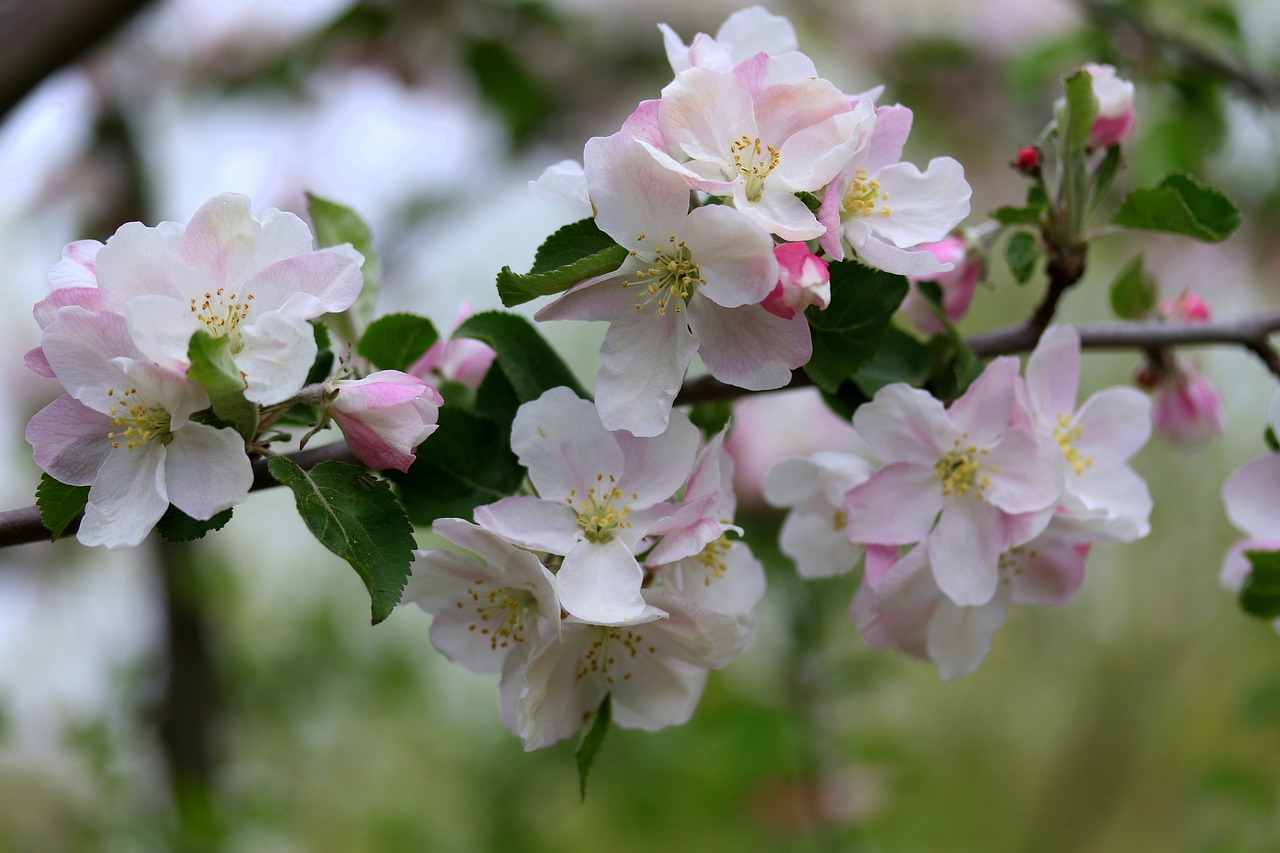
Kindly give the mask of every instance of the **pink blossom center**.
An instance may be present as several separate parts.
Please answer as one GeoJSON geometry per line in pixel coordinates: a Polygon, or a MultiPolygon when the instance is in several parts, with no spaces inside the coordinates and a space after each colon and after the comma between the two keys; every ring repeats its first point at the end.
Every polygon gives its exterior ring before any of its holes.
{"type": "Polygon", "coordinates": [[[167,444],[171,439],[170,425],[171,421],[169,412],[163,408],[140,400],[137,387],[132,387],[122,393],[117,393],[114,388],[108,389],[107,395],[113,401],[107,413],[111,418],[112,427],[125,427],[122,431],[113,430],[106,435],[114,448],[119,448],[123,444],[128,452],[146,444],[155,439],[167,444]]]}
{"type": "MultiPolygon", "coordinates": [[[[961,445],[961,439],[956,439],[955,447],[935,465],[935,477],[942,482],[942,492],[944,496],[966,496],[972,489],[975,497],[983,498],[983,491],[990,486],[990,478],[982,472],[980,457],[988,455],[990,451],[972,446],[964,449],[961,445]]],[[[987,466],[988,470],[995,471],[994,466],[987,466]]]]}
{"type": "MultiPolygon", "coordinates": [[[[705,284],[705,279],[701,278],[700,270],[685,242],[671,236],[666,244],[656,244],[651,265],[636,271],[633,279],[624,280],[622,287],[638,286],[640,290],[635,303],[636,310],[643,310],[649,305],[655,303],[658,315],[665,315],[669,301],[675,300],[674,311],[679,314],[699,284],[705,284]]],[[[647,237],[642,234],[637,237],[637,242],[643,242],[647,237]]],[[[634,257],[638,257],[638,251],[633,250],[629,253],[634,257]]]]}
{"type": "Polygon", "coordinates": [[[844,211],[847,215],[863,217],[874,215],[884,218],[891,216],[891,210],[888,205],[889,193],[883,190],[878,181],[871,179],[866,169],[858,169],[843,196],[842,203],[844,211]]]}
{"type": "Polygon", "coordinates": [[[742,136],[731,144],[730,151],[735,167],[745,180],[745,195],[751,201],[758,201],[763,192],[765,179],[780,163],[780,153],[771,145],[763,145],[759,138],[751,139],[746,136],[742,136]]]}

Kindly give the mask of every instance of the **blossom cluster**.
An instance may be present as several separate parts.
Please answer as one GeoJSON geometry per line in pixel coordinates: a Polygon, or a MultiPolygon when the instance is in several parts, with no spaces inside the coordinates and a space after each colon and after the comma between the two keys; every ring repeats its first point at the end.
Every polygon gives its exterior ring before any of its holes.
{"type": "Polygon", "coordinates": [[[752,609],[764,592],[764,570],[745,545],[734,538],[732,468],[720,434],[706,442],[685,415],[675,411],[664,434],[647,438],[604,428],[594,405],[561,386],[520,407],[512,428],[512,443],[536,493],[511,497],[475,509],[475,524],[458,518],[436,520],[433,532],[475,556],[443,550],[420,551],[404,599],[433,614],[431,641],[447,657],[478,672],[499,672],[502,719],[530,750],[552,744],[576,732],[610,693],[614,719],[620,726],[652,730],[687,721],[696,707],[709,669],[724,667],[750,644],[755,630],[752,609]]]}
{"type": "Polygon", "coordinates": [[[756,6],[732,14],[714,37],[701,33],[688,45],[663,24],[667,54],[676,76],[657,99],[641,102],[616,133],[587,141],[582,165],[566,161],[549,168],[533,186],[536,193],[590,205],[596,227],[628,252],[618,269],[578,283],[536,315],[539,320],[573,319],[609,322],[595,387],[603,425],[649,437],[662,433],[686,370],[696,353],[716,379],[751,391],[782,387],[811,356],[812,344],[804,309],[829,303],[826,263],[855,255],[867,265],[892,273],[927,278],[952,270],[955,262],[929,245],[943,240],[969,213],[970,190],[960,164],[949,156],[933,159],[924,171],[901,159],[913,118],[906,106],[875,104],[880,90],[849,95],[819,75],[811,59],[798,51],[791,23],[756,6]]]}
{"type": "Polygon", "coordinates": [[[318,349],[313,321],[351,307],[363,288],[362,256],[349,245],[316,250],[308,225],[292,213],[271,209],[256,219],[245,196],[225,193],[207,201],[188,223],[124,224],[105,244],[87,240],[70,244],[49,274],[51,293],[33,309],[42,331],[40,345],[25,358],[35,372],[60,382],[66,393],[34,416],[25,431],[36,463],[52,478],[67,485],[91,487],[78,537],[82,543],[117,548],[138,545],[171,505],[192,518],[205,521],[245,499],[254,478],[249,453],[265,451],[258,434],[301,396],[339,424],[354,454],[371,467],[407,469],[417,444],[433,431],[441,396],[420,378],[387,370],[360,378],[332,377],[302,395],[318,349]],[[195,336],[207,336],[215,358],[225,358],[227,386],[192,368],[195,336]]]}
{"type": "Polygon", "coordinates": [[[926,392],[897,383],[886,387],[854,414],[854,428],[866,447],[860,455],[828,452],[782,460],[763,482],[767,501],[790,510],[779,543],[804,578],[829,577],[849,572],[862,562],[863,576],[850,610],[851,618],[873,647],[893,647],[935,661],[944,680],[972,672],[985,656],[1011,604],[1062,605],[1078,591],[1092,542],[1131,542],[1148,534],[1151,499],[1144,482],[1127,463],[1151,435],[1150,401],[1136,389],[1114,387],[1096,393],[1077,408],[1080,356],[1079,337],[1069,325],[1048,328],[1020,376],[1016,358],[996,358],[960,397],[947,407],[926,392]]]}

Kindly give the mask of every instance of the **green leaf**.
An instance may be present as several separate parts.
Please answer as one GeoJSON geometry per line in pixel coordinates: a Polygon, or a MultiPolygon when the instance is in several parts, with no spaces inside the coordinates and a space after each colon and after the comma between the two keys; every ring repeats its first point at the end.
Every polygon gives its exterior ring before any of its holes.
{"type": "Polygon", "coordinates": [[[613,239],[599,229],[593,218],[589,217],[564,226],[547,238],[537,250],[530,275],[535,275],[554,271],[616,245],[613,239]]]}
{"type": "Polygon", "coordinates": [[[892,317],[909,289],[905,278],[869,268],[855,261],[843,261],[830,264],[832,296],[830,306],[823,312],[812,306],[806,312],[813,340],[813,355],[804,370],[821,389],[834,394],[843,381],[850,378],[877,354],[892,317]]]}
{"type": "Polygon", "coordinates": [[[516,142],[523,142],[544,122],[556,104],[543,83],[533,75],[526,59],[503,43],[489,39],[472,39],[466,44],[465,62],[473,76],[483,99],[501,115],[516,142]]]}
{"type": "Polygon", "coordinates": [[[1271,552],[1250,550],[1243,553],[1252,566],[1252,571],[1246,578],[1239,592],[1239,603],[1244,612],[1252,616],[1265,619],[1274,619],[1280,616],[1280,552],[1271,552]]]}
{"type": "Polygon", "coordinates": [[[412,529],[404,509],[386,482],[375,477],[363,467],[337,461],[323,462],[307,472],[286,457],[274,456],[268,459],[268,468],[273,477],[292,490],[303,521],[321,543],[352,566],[365,584],[371,596],[373,625],[383,621],[398,603],[409,574],[415,545],[412,529]]]}
{"type": "Polygon", "coordinates": [[[716,401],[694,405],[689,412],[689,417],[692,423],[700,429],[705,436],[710,437],[715,435],[722,431],[728,423],[732,415],[732,403],[728,401],[716,401]]]}
{"type": "Polygon", "coordinates": [[[42,523],[51,533],[51,542],[61,537],[66,529],[83,511],[87,503],[90,486],[71,486],[56,480],[46,473],[42,473],[36,492],[36,501],[42,523]]]}
{"type": "Polygon", "coordinates": [[[1042,215],[1042,208],[1002,206],[991,214],[991,218],[1004,225],[1038,225],[1042,215]]]}
{"type": "Polygon", "coordinates": [[[1111,286],[1110,293],[1110,301],[1113,311],[1119,318],[1129,320],[1139,319],[1148,316],[1155,308],[1157,293],[1155,283],[1146,273],[1144,267],[1144,257],[1140,254],[1131,261],[1119,274],[1111,286]]]}
{"type": "Polygon", "coordinates": [[[799,191],[794,194],[798,199],[802,201],[810,211],[815,214],[819,211],[822,203],[821,199],[812,193],[804,191],[799,191]]]}
{"type": "Polygon", "coordinates": [[[847,420],[852,419],[858,407],[870,400],[869,396],[863,393],[853,381],[845,381],[833,392],[819,389],[820,396],[830,409],[839,416],[847,420]]]}
{"type": "Polygon", "coordinates": [[[496,351],[496,362],[508,379],[520,402],[528,402],[537,398],[552,387],[566,386],[585,399],[590,399],[567,366],[528,320],[521,316],[507,312],[490,311],[473,315],[454,331],[454,337],[473,338],[484,342],[496,351]]]}
{"type": "Polygon", "coordinates": [[[407,473],[387,472],[396,485],[410,518],[415,524],[426,525],[439,517],[468,517],[475,506],[514,494],[524,480],[525,472],[511,450],[509,425],[498,424],[461,409],[445,406],[440,411],[437,431],[418,448],[416,460],[407,473]]]}
{"type": "Polygon", "coordinates": [[[605,739],[611,723],[611,694],[606,694],[595,714],[591,726],[585,733],[575,754],[575,759],[579,773],[580,791],[580,800],[585,802],[588,774],[605,739]]]}
{"type": "Polygon", "coordinates": [[[852,380],[862,394],[869,399],[883,387],[898,382],[903,382],[917,387],[923,385],[930,375],[931,363],[928,348],[910,335],[898,329],[890,327],[886,332],[882,346],[872,359],[852,376],[852,380]]]}
{"type": "Polygon", "coordinates": [[[357,351],[379,369],[405,371],[424,354],[439,338],[431,319],[406,312],[384,315],[370,324],[358,344],[357,351]]]}
{"type": "MultiPolygon", "coordinates": [[[[488,370],[474,393],[474,406],[469,409],[485,419],[497,424],[509,427],[513,421],[521,402],[505,373],[497,363],[488,370]]],[[[449,396],[444,397],[452,402],[449,396]]]]}
{"type": "Polygon", "coordinates": [[[330,247],[348,243],[365,258],[362,267],[364,284],[360,294],[351,308],[339,315],[330,315],[330,320],[341,338],[347,341],[356,341],[373,316],[375,303],[380,292],[382,268],[379,256],[374,246],[371,232],[367,224],[353,209],[307,192],[309,214],[315,229],[317,244],[322,247],[330,247]]]}
{"type": "Polygon", "coordinates": [[[1018,231],[1011,235],[1006,245],[1005,256],[1011,271],[1016,281],[1021,284],[1029,280],[1041,255],[1041,251],[1036,235],[1026,231],[1018,231]]]}
{"type": "Polygon", "coordinates": [[[1200,183],[1186,173],[1173,173],[1168,175],[1154,188],[1135,190],[1127,197],[1113,220],[1114,224],[1129,228],[1180,234],[1208,242],[1221,242],[1233,233],[1241,221],[1240,211],[1227,196],[1218,190],[1200,183]]]}
{"type": "Polygon", "coordinates": [[[191,338],[188,352],[190,363],[187,373],[188,378],[202,386],[209,396],[214,414],[220,419],[235,428],[248,444],[256,437],[259,415],[258,407],[244,397],[245,381],[231,354],[229,337],[216,338],[204,331],[197,331],[191,338]]]}
{"type": "Polygon", "coordinates": [[[540,296],[558,294],[587,279],[607,274],[617,270],[627,256],[627,250],[615,244],[553,270],[525,275],[516,274],[505,265],[497,276],[497,287],[500,298],[504,306],[511,307],[527,302],[540,296]]]}
{"type": "Polygon", "coordinates": [[[206,520],[196,520],[174,506],[170,505],[157,524],[155,530],[168,542],[187,542],[201,539],[209,532],[222,529],[232,518],[233,511],[231,507],[206,520]]]}

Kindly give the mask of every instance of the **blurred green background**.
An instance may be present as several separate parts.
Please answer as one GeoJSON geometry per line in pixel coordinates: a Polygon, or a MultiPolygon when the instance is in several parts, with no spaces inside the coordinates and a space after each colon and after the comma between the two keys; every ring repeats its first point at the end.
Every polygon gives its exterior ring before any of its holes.
{"type": "MultiPolygon", "coordinates": [[[[1221,388],[1230,435],[1193,454],[1154,440],[1134,461],[1156,499],[1150,539],[1133,546],[1094,546],[1083,593],[1063,610],[1015,609],[979,672],[943,685],[931,665],[868,650],[845,617],[855,579],[800,584],[772,544],[780,517],[747,505],[738,518],[771,578],[754,648],[712,679],[692,723],[656,734],[612,731],[579,804],[572,743],[528,755],[498,721],[496,681],[449,664],[429,646],[427,615],[407,609],[371,629],[364,590],[351,570],[311,540],[282,492],[255,494],[225,530],[189,547],[153,543],[122,555],[86,551],[73,542],[28,545],[0,554],[0,851],[706,851],[1272,851],[1280,849],[1280,640],[1270,626],[1244,617],[1216,581],[1222,554],[1235,539],[1217,495],[1230,470],[1260,453],[1272,380],[1248,353],[1211,349],[1190,356],[1221,388]]],[[[38,475],[20,438],[26,419],[55,394],[19,364],[38,333],[27,312],[65,241],[109,235],[122,220],[186,219],[204,198],[226,189],[300,212],[307,188],[354,206],[371,220],[387,268],[383,308],[426,312],[445,328],[461,297],[492,308],[498,267],[526,268],[539,241],[570,216],[529,198],[524,184],[554,160],[579,156],[586,137],[611,133],[640,99],[656,97],[670,77],[656,23],[665,20],[686,38],[714,30],[736,4],[658,2],[199,2],[154,3],[84,61],[46,81],[0,125],[0,269],[8,284],[4,506],[27,506],[38,475]]],[[[1063,302],[1064,321],[1107,320],[1106,283],[1141,250],[1167,298],[1193,286],[1222,319],[1276,304],[1280,5],[1272,2],[798,1],[769,7],[791,18],[820,72],[851,93],[879,84],[916,112],[908,159],[956,156],[974,187],[972,224],[1025,191],[1007,163],[1048,121],[1061,77],[1085,61],[1111,62],[1138,83],[1139,130],[1120,181],[1130,187],[1183,167],[1222,187],[1245,209],[1245,227],[1220,247],[1154,237],[1099,242],[1084,283],[1063,302]]],[[[1019,288],[998,258],[961,329],[971,333],[1022,319],[1038,299],[1038,280],[1019,288]]],[[[588,382],[601,329],[547,328],[588,382]]],[[[1137,354],[1088,355],[1085,389],[1129,381],[1137,354]]]]}

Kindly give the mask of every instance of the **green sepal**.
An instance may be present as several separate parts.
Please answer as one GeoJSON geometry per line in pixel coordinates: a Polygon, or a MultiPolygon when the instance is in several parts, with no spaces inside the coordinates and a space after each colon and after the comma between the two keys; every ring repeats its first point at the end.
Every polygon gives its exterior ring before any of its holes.
{"type": "Polygon", "coordinates": [[[1144,256],[1140,254],[1131,261],[1117,276],[1110,288],[1110,303],[1113,311],[1120,319],[1135,320],[1148,316],[1155,309],[1157,292],[1155,283],[1146,273],[1144,267],[1144,256]]]}
{"type": "Polygon", "coordinates": [[[1004,225],[1038,225],[1042,215],[1042,208],[1034,207],[1025,207],[1003,206],[991,213],[991,218],[1004,225]]]}
{"type": "Polygon", "coordinates": [[[1027,231],[1016,231],[1010,235],[1005,248],[1005,256],[1011,272],[1018,283],[1023,284],[1027,282],[1033,274],[1042,253],[1037,236],[1027,231]]]}
{"type": "Polygon", "coordinates": [[[874,357],[879,350],[892,317],[907,293],[908,287],[905,277],[882,272],[850,260],[830,264],[831,301],[826,311],[811,307],[805,312],[811,328],[813,355],[804,369],[819,388],[834,394],[843,381],[850,378],[874,357]]]}
{"type": "Polygon", "coordinates": [[[606,694],[595,714],[590,727],[586,730],[575,753],[575,759],[579,775],[580,801],[585,802],[588,775],[598,753],[604,742],[611,724],[611,694],[606,694]]]}
{"type": "Polygon", "coordinates": [[[1250,550],[1243,553],[1251,564],[1252,570],[1245,580],[1239,592],[1238,600],[1243,611],[1247,614],[1258,618],[1273,619],[1280,617],[1280,552],[1250,550]]]}
{"type": "Polygon", "coordinates": [[[307,472],[286,457],[275,456],[268,458],[268,467],[272,476],[293,491],[299,513],[307,527],[325,547],[348,562],[369,590],[373,625],[383,621],[398,603],[410,572],[415,544],[412,528],[404,508],[386,483],[361,466],[338,461],[324,461],[307,472]]]}
{"type": "Polygon", "coordinates": [[[1242,221],[1240,211],[1228,197],[1219,190],[1200,183],[1188,174],[1176,172],[1165,176],[1155,188],[1139,189],[1130,193],[1113,219],[1113,224],[1128,228],[1186,235],[1205,242],[1221,242],[1231,235],[1242,221]]]}
{"type": "Polygon", "coordinates": [[[438,339],[438,333],[432,321],[426,317],[406,312],[383,315],[369,325],[357,346],[358,353],[366,358],[377,368],[387,370],[407,371],[438,339]]]}
{"type": "Polygon", "coordinates": [[[490,311],[473,315],[454,331],[454,336],[480,340],[495,350],[497,364],[510,382],[520,402],[528,402],[541,396],[546,390],[561,386],[568,387],[579,396],[589,400],[589,395],[581,386],[568,367],[529,321],[520,315],[499,311],[490,311]]]}
{"type": "Polygon", "coordinates": [[[228,508],[206,520],[196,520],[174,506],[170,505],[157,523],[155,530],[168,542],[188,542],[203,538],[208,532],[220,530],[232,519],[233,509],[228,508]]]}
{"type": "Polygon", "coordinates": [[[616,270],[627,256],[627,251],[598,229],[593,219],[588,218],[565,226],[550,236],[537,251],[533,267],[528,274],[518,275],[505,265],[497,276],[497,290],[504,306],[513,307],[540,296],[558,294],[587,279],[607,274],[616,270]]]}
{"type": "Polygon", "coordinates": [[[351,307],[341,314],[328,315],[328,319],[341,339],[349,342],[358,340],[374,314],[374,307],[381,288],[382,264],[373,243],[372,233],[367,224],[353,209],[307,192],[308,210],[314,229],[317,243],[321,248],[349,244],[363,256],[362,271],[364,282],[361,292],[351,307]]]}
{"type": "Polygon", "coordinates": [[[1121,164],[1121,149],[1119,145],[1113,145],[1108,148],[1095,174],[1094,185],[1094,196],[1091,210],[1095,209],[1113,182],[1121,164]]]}
{"type": "Polygon", "coordinates": [[[1064,80],[1065,97],[1058,107],[1057,121],[1062,143],[1062,162],[1063,174],[1060,199],[1066,211],[1066,233],[1062,235],[1065,243],[1074,243],[1081,230],[1088,211],[1089,163],[1086,149],[1087,139],[1097,113],[1098,103],[1093,91],[1091,74],[1081,68],[1064,80]]]}
{"type": "Polygon", "coordinates": [[[247,400],[244,395],[246,384],[242,374],[234,362],[230,349],[230,337],[216,338],[201,329],[193,334],[189,344],[188,355],[190,363],[186,376],[203,388],[209,396],[213,412],[219,419],[233,427],[250,444],[255,440],[259,419],[259,410],[257,405],[247,400]]]}
{"type": "Polygon", "coordinates": [[[73,486],[62,483],[46,473],[42,473],[36,491],[36,503],[40,513],[41,523],[51,532],[50,541],[55,541],[62,536],[66,529],[84,510],[87,504],[90,486],[73,486]]]}

